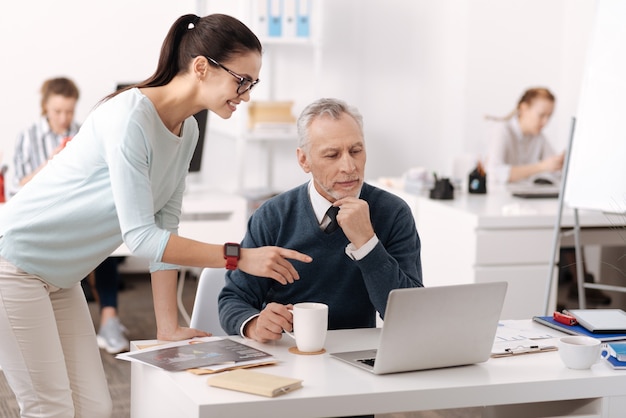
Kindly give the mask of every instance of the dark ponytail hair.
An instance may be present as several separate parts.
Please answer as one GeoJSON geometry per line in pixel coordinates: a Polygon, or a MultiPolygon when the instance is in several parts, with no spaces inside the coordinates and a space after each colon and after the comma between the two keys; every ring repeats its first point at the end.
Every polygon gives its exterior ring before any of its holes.
{"type": "Polygon", "coordinates": [[[187,72],[189,61],[198,56],[208,56],[219,62],[227,61],[237,54],[252,51],[262,52],[262,47],[258,38],[245,24],[233,17],[222,14],[213,14],[201,18],[193,14],[187,14],[178,18],[171,27],[163,42],[156,71],[152,76],[142,82],[125,87],[105,97],[102,101],[107,100],[126,90],[133,88],[156,87],[168,84],[177,74],[187,72]]]}

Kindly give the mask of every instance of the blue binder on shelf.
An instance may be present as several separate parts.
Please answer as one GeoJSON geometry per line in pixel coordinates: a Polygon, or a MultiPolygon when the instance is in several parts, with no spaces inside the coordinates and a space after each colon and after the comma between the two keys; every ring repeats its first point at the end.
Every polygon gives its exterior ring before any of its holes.
{"type": "Polygon", "coordinates": [[[282,37],[282,16],[283,0],[268,0],[268,36],[273,37],[282,37]]]}
{"type": "Polygon", "coordinates": [[[626,332],[618,333],[595,333],[588,330],[579,324],[573,325],[566,325],[554,320],[552,316],[534,316],[533,320],[541,324],[571,335],[580,335],[592,337],[604,342],[611,341],[626,340],[626,332]]]}
{"type": "Polygon", "coordinates": [[[296,36],[306,38],[310,37],[310,11],[311,5],[310,0],[297,0],[296,11],[296,36]]]}

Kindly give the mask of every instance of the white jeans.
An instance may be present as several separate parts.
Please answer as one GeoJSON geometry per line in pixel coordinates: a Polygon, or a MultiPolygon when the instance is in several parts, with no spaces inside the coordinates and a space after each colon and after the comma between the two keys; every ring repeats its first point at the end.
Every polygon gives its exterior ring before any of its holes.
{"type": "Polygon", "coordinates": [[[110,417],[112,413],[112,404],[91,317],[80,283],[68,289],[60,289],[46,283],[38,277],[26,273],[0,257],[0,365],[18,401],[22,417],[57,417],[61,418],[82,417],[91,418],[110,417]]]}

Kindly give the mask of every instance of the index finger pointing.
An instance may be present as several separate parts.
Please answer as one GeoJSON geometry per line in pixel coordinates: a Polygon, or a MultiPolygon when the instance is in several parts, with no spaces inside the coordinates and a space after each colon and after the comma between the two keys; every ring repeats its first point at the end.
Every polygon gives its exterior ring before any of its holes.
{"type": "Polygon", "coordinates": [[[280,250],[280,255],[285,258],[299,261],[307,263],[309,263],[312,261],[312,257],[294,250],[284,249],[280,250]]]}

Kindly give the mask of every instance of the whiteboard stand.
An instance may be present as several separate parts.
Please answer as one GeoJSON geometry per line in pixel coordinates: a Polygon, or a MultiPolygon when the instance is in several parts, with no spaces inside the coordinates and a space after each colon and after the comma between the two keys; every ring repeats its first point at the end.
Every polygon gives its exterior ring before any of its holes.
{"type": "Polygon", "coordinates": [[[573,207],[574,221],[574,226],[569,230],[563,230],[562,225],[562,213],[567,179],[576,122],[576,118],[572,118],[571,130],[563,168],[562,181],[558,201],[558,206],[553,238],[552,254],[549,267],[545,303],[545,316],[551,316],[550,307],[550,302],[553,290],[557,288],[558,283],[554,284],[554,276],[556,265],[557,253],[560,247],[560,238],[566,236],[574,235],[575,260],[577,267],[577,282],[579,305],[579,309],[586,309],[586,304],[585,289],[589,288],[626,293],[626,286],[622,286],[585,282],[585,271],[583,261],[583,252],[580,234],[579,208],[573,207]]]}
{"type": "MultiPolygon", "coordinates": [[[[547,286],[545,294],[545,315],[550,317],[553,313],[549,312],[550,306],[550,302],[553,288],[557,289],[553,282],[558,249],[560,248],[560,237],[571,233],[571,231],[567,232],[563,232],[561,228],[565,189],[574,133],[576,121],[575,117],[572,118],[570,133],[563,168],[561,185],[558,200],[558,206],[553,238],[552,255],[550,258],[550,263],[548,273],[547,286]]],[[[578,245],[576,245],[575,251],[577,264],[580,253],[578,245]]],[[[577,212],[575,211],[576,218],[574,231],[576,230],[577,220],[577,212]]],[[[579,300],[581,295],[580,290],[580,280],[579,283],[579,300]]],[[[581,269],[577,269],[577,273],[581,274],[581,269]]],[[[576,235],[575,240],[577,243],[576,235]]]]}
{"type": "MultiPolygon", "coordinates": [[[[584,289],[591,288],[622,292],[626,292],[626,287],[584,282],[580,237],[579,209],[587,208],[601,213],[608,217],[614,214],[621,216],[626,215],[626,172],[624,163],[626,156],[623,116],[626,112],[626,103],[623,99],[626,89],[626,27],[623,23],[626,18],[626,3],[622,0],[597,0],[594,27],[588,51],[578,108],[575,141],[573,125],[568,147],[565,171],[559,201],[559,214],[555,228],[554,251],[556,255],[561,223],[561,213],[564,201],[574,210],[574,229],[576,252],[576,262],[580,264],[577,276],[580,307],[585,307],[584,289]]],[[[546,295],[546,315],[551,292],[555,287],[552,282],[554,272],[552,263],[546,295]]],[[[619,237],[619,244],[623,246],[623,238],[619,237]]],[[[604,240],[602,245],[609,244],[604,240]]],[[[623,226],[622,221],[617,224],[623,226]]]]}

